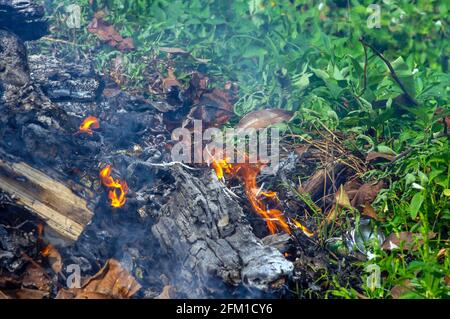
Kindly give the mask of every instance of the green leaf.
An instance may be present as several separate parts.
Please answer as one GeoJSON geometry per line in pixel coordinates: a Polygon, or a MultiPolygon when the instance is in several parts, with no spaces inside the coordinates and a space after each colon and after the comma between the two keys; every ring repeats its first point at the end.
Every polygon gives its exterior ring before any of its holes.
{"type": "Polygon", "coordinates": [[[450,197],[450,189],[445,189],[443,192],[444,195],[448,197],[450,197]]]}
{"type": "Polygon", "coordinates": [[[414,195],[411,201],[409,210],[411,218],[415,219],[423,203],[424,199],[424,194],[421,192],[419,192],[414,195]]]}
{"type": "Polygon", "coordinates": [[[396,156],[397,155],[390,147],[382,145],[379,145],[377,148],[380,153],[388,154],[396,156]]]}
{"type": "Polygon", "coordinates": [[[330,78],[329,74],[325,71],[320,69],[316,69],[312,67],[310,67],[310,68],[314,73],[317,77],[325,81],[329,79],[330,78]]]}
{"type": "Polygon", "coordinates": [[[404,86],[406,90],[411,96],[415,97],[416,95],[415,83],[413,75],[407,64],[405,62],[401,56],[391,63],[391,64],[400,80],[404,86]]]}

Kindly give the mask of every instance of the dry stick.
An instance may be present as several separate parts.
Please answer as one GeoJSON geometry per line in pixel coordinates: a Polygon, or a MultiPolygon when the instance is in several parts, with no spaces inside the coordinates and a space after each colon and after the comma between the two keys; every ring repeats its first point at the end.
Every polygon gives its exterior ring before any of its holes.
{"type": "Polygon", "coordinates": [[[368,47],[385,63],[389,70],[391,74],[391,75],[395,81],[400,87],[409,102],[414,105],[418,105],[418,102],[409,94],[404,85],[399,78],[396,73],[390,62],[386,59],[382,53],[377,50],[374,46],[365,41],[364,37],[360,37],[359,40],[363,45],[363,46],[368,47]]]}

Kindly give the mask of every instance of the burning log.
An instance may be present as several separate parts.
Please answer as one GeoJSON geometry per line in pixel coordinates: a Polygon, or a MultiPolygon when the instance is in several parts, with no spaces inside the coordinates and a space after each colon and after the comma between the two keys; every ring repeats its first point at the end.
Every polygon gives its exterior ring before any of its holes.
{"type": "Polygon", "coordinates": [[[74,185],[70,187],[23,162],[13,162],[4,158],[0,158],[0,189],[11,196],[15,200],[15,204],[22,206],[45,221],[54,230],[66,238],[72,240],[76,240],[82,232],[84,228],[91,220],[93,216],[93,212],[88,208],[86,199],[76,195],[71,188],[77,188],[77,193],[89,194],[90,192],[81,185],[74,185]]]}
{"type": "Polygon", "coordinates": [[[172,171],[172,175],[175,180],[176,190],[166,205],[162,206],[162,215],[152,231],[167,254],[174,262],[170,273],[174,274],[172,280],[177,283],[177,290],[190,296],[199,298],[209,296],[219,289],[216,278],[230,285],[237,286],[243,284],[247,287],[267,291],[278,288],[285,282],[285,278],[291,275],[293,270],[293,264],[284,258],[282,254],[275,248],[264,245],[260,239],[255,236],[239,204],[224,192],[224,187],[213,174],[208,178],[201,178],[193,176],[181,168],[175,167],[172,171]]]}

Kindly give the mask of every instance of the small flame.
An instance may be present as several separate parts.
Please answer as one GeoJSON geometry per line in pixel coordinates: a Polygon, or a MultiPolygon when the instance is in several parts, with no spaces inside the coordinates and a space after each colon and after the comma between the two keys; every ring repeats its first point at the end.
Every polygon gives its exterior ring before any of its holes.
{"type": "Polygon", "coordinates": [[[100,128],[99,122],[97,118],[93,116],[88,116],[82,123],[80,126],[78,131],[77,134],[80,134],[85,133],[92,136],[94,134],[93,133],[92,129],[96,129],[100,128]]]}
{"type": "Polygon", "coordinates": [[[226,160],[222,159],[218,160],[214,159],[213,160],[211,164],[214,169],[218,179],[223,179],[224,177],[224,169],[226,173],[230,174],[232,169],[232,165],[228,163],[227,162],[226,160]]]}
{"type": "Polygon", "coordinates": [[[48,257],[52,251],[54,249],[52,245],[48,245],[43,248],[42,247],[41,253],[44,257],[48,257]]]}
{"type": "Polygon", "coordinates": [[[301,230],[305,235],[309,237],[313,237],[314,235],[314,233],[312,232],[298,221],[294,219],[291,219],[291,220],[295,227],[301,230]]]}
{"type": "Polygon", "coordinates": [[[106,167],[101,170],[99,175],[103,185],[111,189],[109,190],[108,197],[110,199],[112,207],[119,208],[123,206],[126,202],[126,197],[125,197],[129,190],[128,186],[126,182],[119,179],[115,180],[111,175],[111,165],[107,165],[106,167]]]}

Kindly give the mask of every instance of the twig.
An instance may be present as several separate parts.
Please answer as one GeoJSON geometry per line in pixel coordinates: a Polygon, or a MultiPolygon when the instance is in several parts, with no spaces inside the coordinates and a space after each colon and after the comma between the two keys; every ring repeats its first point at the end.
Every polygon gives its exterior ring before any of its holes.
{"type": "Polygon", "coordinates": [[[389,70],[391,74],[391,75],[395,81],[399,86],[403,92],[404,92],[405,96],[410,103],[414,105],[418,105],[418,102],[409,94],[404,85],[399,78],[396,73],[390,62],[386,59],[382,53],[377,50],[374,46],[365,41],[364,37],[360,37],[359,40],[363,45],[363,46],[368,47],[385,63],[389,70]]]}

